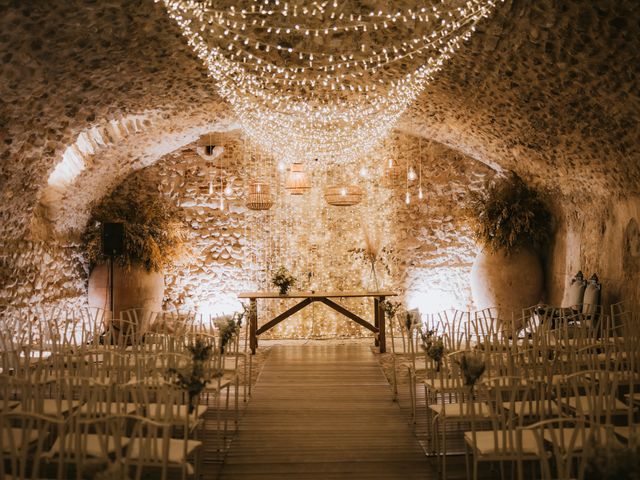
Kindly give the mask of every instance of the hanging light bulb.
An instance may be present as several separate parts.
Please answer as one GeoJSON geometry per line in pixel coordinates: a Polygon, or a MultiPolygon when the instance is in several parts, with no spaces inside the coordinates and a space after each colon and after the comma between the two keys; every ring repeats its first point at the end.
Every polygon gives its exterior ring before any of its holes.
{"type": "Polygon", "coordinates": [[[409,205],[411,200],[410,199],[410,195],[409,191],[407,191],[405,197],[405,202],[408,206],[409,205]]]}
{"type": "Polygon", "coordinates": [[[226,195],[228,197],[232,195],[233,194],[233,190],[232,187],[233,181],[229,181],[231,182],[228,182],[224,190],[224,195],[226,195]]]}
{"type": "Polygon", "coordinates": [[[410,167],[408,171],[408,179],[409,181],[413,181],[416,180],[417,176],[415,170],[414,171],[413,167],[410,167]]]}
{"type": "Polygon", "coordinates": [[[213,194],[213,181],[211,177],[209,180],[208,194],[211,195],[213,194]]]}
{"type": "Polygon", "coordinates": [[[220,201],[219,206],[220,204],[220,209],[222,212],[225,208],[224,196],[221,195],[220,197],[220,201]]]}
{"type": "Polygon", "coordinates": [[[367,166],[362,166],[359,172],[360,177],[365,178],[369,177],[368,176],[368,171],[366,167],[367,166]]]}
{"type": "Polygon", "coordinates": [[[420,186],[418,193],[418,199],[421,200],[422,200],[424,196],[423,193],[422,186],[420,186]]]}
{"type": "Polygon", "coordinates": [[[286,166],[284,162],[283,161],[279,161],[277,167],[279,172],[284,173],[286,170],[286,166]]]}

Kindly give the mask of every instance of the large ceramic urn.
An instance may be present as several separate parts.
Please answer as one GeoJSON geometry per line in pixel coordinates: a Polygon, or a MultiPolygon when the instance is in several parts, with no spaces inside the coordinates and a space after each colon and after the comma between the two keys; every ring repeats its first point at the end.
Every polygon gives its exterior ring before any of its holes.
{"type": "MultiPolygon", "coordinates": [[[[120,318],[122,311],[134,308],[141,309],[146,312],[158,312],[162,310],[162,306],[164,291],[164,275],[160,272],[150,272],[141,266],[136,265],[126,268],[114,264],[114,304],[115,318],[120,318]]],[[[88,289],[88,300],[89,306],[102,308],[110,311],[108,276],[109,272],[108,264],[95,266],[90,275],[88,289]]],[[[139,333],[144,333],[149,329],[150,325],[140,325],[139,333]]],[[[149,319],[149,315],[142,314],[139,318],[149,319]]]]}
{"type": "Polygon", "coordinates": [[[522,317],[522,309],[536,304],[542,299],[544,284],[544,278],[543,271],[539,257],[532,250],[522,248],[512,253],[506,255],[503,251],[493,252],[484,248],[477,256],[472,267],[471,276],[471,286],[473,299],[477,310],[495,306],[498,310],[498,315],[502,322],[501,328],[510,328],[512,318],[515,322],[515,328],[521,328],[517,321],[522,317]]]}

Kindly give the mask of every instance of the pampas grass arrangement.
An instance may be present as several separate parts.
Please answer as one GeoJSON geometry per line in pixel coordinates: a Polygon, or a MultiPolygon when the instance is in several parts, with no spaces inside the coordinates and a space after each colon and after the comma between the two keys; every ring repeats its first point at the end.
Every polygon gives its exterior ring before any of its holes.
{"type": "Polygon", "coordinates": [[[102,241],[102,223],[124,223],[124,254],[116,257],[116,262],[123,267],[129,267],[135,264],[141,265],[148,271],[158,272],[184,253],[186,231],[181,209],[157,195],[140,196],[132,192],[112,196],[92,208],[90,222],[83,236],[90,268],[106,260],[103,254],[102,241]]]}
{"type": "Polygon", "coordinates": [[[364,251],[365,259],[370,263],[371,269],[371,274],[373,278],[376,291],[380,290],[375,267],[375,266],[381,252],[381,242],[378,234],[377,234],[372,231],[365,225],[363,228],[365,247],[364,251]]]}

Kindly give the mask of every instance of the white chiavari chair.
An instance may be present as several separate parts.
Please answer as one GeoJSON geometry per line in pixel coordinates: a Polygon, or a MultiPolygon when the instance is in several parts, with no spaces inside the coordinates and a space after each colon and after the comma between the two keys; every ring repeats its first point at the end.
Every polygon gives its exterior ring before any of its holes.
{"type": "MultiPolygon", "coordinates": [[[[443,382],[438,392],[430,391],[435,399],[434,403],[427,403],[428,417],[431,421],[433,444],[433,452],[436,456],[438,463],[438,469],[441,474],[441,478],[447,478],[447,457],[452,454],[448,447],[449,440],[448,425],[452,423],[457,424],[468,423],[475,419],[483,417],[488,419],[489,407],[485,400],[482,385],[475,390],[464,384],[462,377],[455,372],[449,377],[442,375],[443,382]]],[[[462,454],[466,452],[454,452],[462,454]]],[[[460,432],[461,438],[464,433],[460,432]]]]}
{"type": "Polygon", "coordinates": [[[46,465],[42,462],[45,449],[62,427],[63,421],[42,415],[37,413],[14,410],[0,413],[0,478],[19,479],[29,479],[54,478],[59,479],[63,478],[62,471],[57,469],[56,473],[45,471],[46,465]]]}
{"type": "MultiPolygon", "coordinates": [[[[397,363],[397,368],[401,371],[406,373],[408,381],[408,386],[411,410],[411,420],[414,424],[416,420],[416,390],[418,379],[424,377],[427,367],[425,361],[425,357],[420,348],[421,342],[422,324],[419,312],[402,311],[397,316],[400,329],[403,339],[403,349],[407,348],[402,355],[406,359],[397,363]]],[[[396,370],[396,365],[394,364],[394,374],[396,370]]]]}
{"type": "Polygon", "coordinates": [[[91,478],[115,465],[123,476],[120,478],[127,478],[122,469],[123,450],[131,440],[126,436],[128,416],[114,413],[109,415],[101,413],[95,416],[88,412],[80,414],[74,414],[62,425],[56,438],[49,449],[43,454],[43,458],[49,463],[58,465],[58,470],[61,470],[66,478],[91,478]]]}
{"type": "Polygon", "coordinates": [[[573,415],[580,418],[584,418],[594,428],[599,425],[612,425],[616,419],[627,419],[629,406],[617,398],[618,385],[616,376],[606,370],[591,370],[589,371],[579,371],[566,377],[566,393],[559,391],[556,401],[573,415]]]}
{"type": "MultiPolygon", "coordinates": [[[[543,480],[562,479],[583,479],[589,450],[585,446],[589,444],[591,432],[583,418],[558,417],[545,420],[520,428],[523,436],[531,433],[535,438],[539,450],[549,452],[540,456],[540,476],[543,480]]],[[[524,455],[519,461],[519,480],[524,478],[522,463],[524,455]]]]}
{"type": "Polygon", "coordinates": [[[61,377],[57,378],[52,378],[44,382],[38,383],[34,383],[28,380],[29,386],[22,385],[23,391],[20,400],[20,405],[16,406],[13,411],[21,412],[22,411],[36,413],[58,419],[63,419],[73,412],[80,406],[81,402],[77,397],[82,387],[80,377],[61,377]]]}
{"type": "Polygon", "coordinates": [[[521,465],[525,461],[538,461],[545,452],[539,446],[535,437],[531,431],[524,431],[520,428],[527,417],[527,409],[532,393],[536,390],[536,386],[524,381],[520,376],[506,376],[494,378],[485,384],[488,394],[489,414],[476,414],[475,408],[480,404],[474,403],[470,405],[473,409],[470,416],[470,430],[464,433],[465,443],[467,448],[473,459],[472,479],[477,480],[478,476],[478,463],[483,462],[498,462],[500,466],[501,478],[505,478],[504,462],[521,465]]]}
{"type": "Polygon", "coordinates": [[[168,460],[168,464],[176,464],[180,466],[183,478],[193,473],[197,479],[199,474],[201,440],[193,439],[193,434],[198,432],[203,423],[202,416],[207,408],[201,409],[197,398],[189,398],[187,393],[174,385],[166,382],[158,382],[154,384],[148,383],[128,387],[132,400],[144,410],[146,419],[162,426],[161,428],[151,428],[152,432],[141,432],[145,435],[132,435],[132,446],[127,452],[127,457],[138,460],[143,464],[159,464],[168,460]],[[189,461],[189,457],[196,457],[195,461],[196,469],[189,461]]]}

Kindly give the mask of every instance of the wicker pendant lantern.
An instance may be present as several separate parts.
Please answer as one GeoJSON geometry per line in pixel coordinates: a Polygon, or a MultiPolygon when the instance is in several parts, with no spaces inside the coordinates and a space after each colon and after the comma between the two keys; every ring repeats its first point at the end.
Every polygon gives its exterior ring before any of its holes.
{"type": "Polygon", "coordinates": [[[329,186],[325,189],[325,199],[328,204],[336,206],[352,206],[361,202],[364,194],[362,188],[356,185],[348,184],[341,184],[329,186]]]}
{"type": "Polygon", "coordinates": [[[396,161],[390,158],[385,162],[384,177],[383,181],[385,185],[389,187],[392,187],[400,185],[404,173],[404,169],[396,161]]]}
{"type": "Polygon", "coordinates": [[[310,182],[304,169],[304,164],[297,162],[291,165],[290,170],[285,183],[285,189],[292,195],[304,195],[310,188],[310,182]]]}
{"type": "Polygon", "coordinates": [[[252,210],[268,210],[272,207],[274,203],[269,184],[264,182],[251,182],[248,187],[248,194],[246,206],[252,210]]]}

